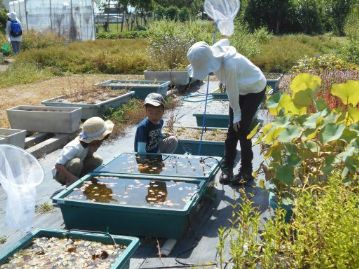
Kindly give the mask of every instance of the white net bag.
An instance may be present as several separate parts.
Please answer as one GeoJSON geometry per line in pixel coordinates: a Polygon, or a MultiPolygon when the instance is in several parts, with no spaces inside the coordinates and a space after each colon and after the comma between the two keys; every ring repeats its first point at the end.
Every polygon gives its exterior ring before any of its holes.
{"type": "Polygon", "coordinates": [[[36,187],[43,181],[44,175],[43,169],[35,157],[18,147],[9,145],[0,145],[0,182],[7,195],[6,212],[6,224],[10,227],[28,230],[31,226],[35,212],[36,187]]]}
{"type": "Polygon", "coordinates": [[[240,8],[240,4],[239,0],[205,0],[204,7],[205,12],[213,19],[216,24],[218,29],[222,35],[227,36],[231,36],[234,31],[234,26],[233,21],[240,8]]]}

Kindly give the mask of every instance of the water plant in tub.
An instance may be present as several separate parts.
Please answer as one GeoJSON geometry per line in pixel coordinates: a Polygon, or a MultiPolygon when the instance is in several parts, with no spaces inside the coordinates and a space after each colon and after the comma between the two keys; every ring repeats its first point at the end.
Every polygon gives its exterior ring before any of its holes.
{"type": "Polygon", "coordinates": [[[146,175],[156,175],[170,177],[182,177],[191,178],[212,179],[219,168],[219,164],[222,159],[218,157],[200,156],[187,155],[169,154],[152,154],[140,155],[136,153],[123,153],[118,156],[108,163],[96,169],[96,172],[101,173],[129,174],[146,175]]]}
{"type": "Polygon", "coordinates": [[[7,249],[0,254],[0,269],[21,268],[61,268],[88,269],[92,268],[125,269],[129,269],[129,260],[139,245],[139,240],[133,237],[121,236],[116,235],[76,231],[56,230],[44,229],[31,232],[21,239],[13,246],[7,249]]]}

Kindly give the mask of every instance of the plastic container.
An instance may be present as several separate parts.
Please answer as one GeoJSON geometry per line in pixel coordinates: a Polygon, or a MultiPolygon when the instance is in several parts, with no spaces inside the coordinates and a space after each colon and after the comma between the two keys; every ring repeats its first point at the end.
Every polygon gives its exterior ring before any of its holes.
{"type": "MultiPolygon", "coordinates": [[[[178,179],[172,179],[161,177],[155,177],[149,178],[129,176],[128,175],[92,174],[84,177],[62,191],[53,198],[53,202],[60,207],[66,227],[69,229],[81,229],[103,231],[107,231],[114,234],[119,234],[167,238],[180,238],[184,233],[190,224],[190,220],[206,188],[204,181],[184,178],[178,179]],[[175,192],[170,193],[169,184],[178,183],[183,183],[195,187],[196,191],[189,197],[181,207],[175,208],[171,208],[164,206],[157,206],[146,201],[143,196],[145,191],[149,196],[151,184],[145,185],[145,189],[132,187],[133,189],[127,189],[127,195],[131,197],[125,205],[121,199],[116,203],[93,201],[76,199],[72,197],[73,191],[84,186],[89,186],[82,184],[101,176],[105,177],[118,179],[118,183],[121,191],[122,187],[121,179],[126,185],[130,179],[132,183],[126,186],[136,186],[136,180],[140,183],[154,181],[167,185],[168,199],[176,195],[182,195],[175,192]]],[[[120,194],[113,192],[112,197],[120,197],[120,194]]]]}
{"type": "Polygon", "coordinates": [[[130,259],[139,246],[139,239],[134,237],[121,236],[115,235],[106,235],[97,233],[93,233],[78,231],[55,230],[49,229],[41,229],[29,233],[15,244],[11,247],[4,249],[0,254],[0,264],[6,263],[7,259],[20,250],[28,247],[33,239],[41,237],[47,237],[68,238],[86,240],[99,242],[109,244],[113,243],[112,239],[118,244],[123,244],[127,246],[125,250],[116,258],[110,269],[128,269],[129,265],[130,259]]]}
{"type": "MultiPolygon", "coordinates": [[[[227,114],[206,114],[205,117],[206,118],[205,122],[205,126],[208,127],[214,127],[227,128],[229,123],[229,115],[227,114]]],[[[202,126],[203,120],[203,114],[194,114],[192,115],[196,117],[197,126],[202,126]]]]}
{"type": "Polygon", "coordinates": [[[95,85],[97,86],[104,87],[108,87],[114,90],[121,89],[126,89],[132,91],[134,91],[134,97],[143,100],[148,94],[153,92],[158,93],[165,97],[170,84],[170,81],[163,81],[141,80],[135,81],[125,80],[108,80],[95,85]]]}

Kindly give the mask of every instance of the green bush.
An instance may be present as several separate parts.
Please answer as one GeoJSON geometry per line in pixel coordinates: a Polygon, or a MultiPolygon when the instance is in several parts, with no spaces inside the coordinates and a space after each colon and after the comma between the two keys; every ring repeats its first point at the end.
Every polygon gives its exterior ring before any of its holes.
{"type": "Polygon", "coordinates": [[[21,45],[21,49],[23,50],[34,49],[38,49],[45,48],[56,45],[60,45],[64,44],[64,39],[60,37],[56,34],[51,32],[40,33],[32,30],[25,32],[23,38],[22,44],[21,45]]]}
{"type": "Polygon", "coordinates": [[[330,54],[326,54],[316,57],[310,57],[306,56],[298,61],[297,64],[292,67],[290,71],[292,73],[298,73],[307,72],[316,74],[320,74],[324,71],[343,70],[341,71],[350,70],[359,70],[359,66],[349,63],[335,55],[330,54]]]}
{"type": "Polygon", "coordinates": [[[255,55],[251,58],[254,63],[266,72],[286,72],[301,59],[305,56],[309,56],[310,57],[321,54],[331,52],[335,53],[340,46],[340,43],[334,38],[324,36],[320,36],[292,35],[285,35],[283,36],[273,36],[270,40],[270,42],[264,43],[259,46],[259,53],[255,55]]]}
{"type": "Polygon", "coordinates": [[[169,69],[181,69],[188,65],[186,54],[189,47],[197,41],[203,40],[210,43],[211,37],[211,27],[213,27],[210,23],[198,21],[182,23],[171,21],[158,21],[151,23],[149,29],[149,44],[148,53],[151,60],[150,68],[154,70],[169,69]]]}
{"type": "Polygon", "coordinates": [[[99,39],[122,39],[120,38],[129,39],[144,38],[148,37],[148,31],[146,30],[143,30],[139,31],[133,31],[115,32],[100,32],[96,34],[96,38],[99,39]]]}
{"type": "Polygon", "coordinates": [[[220,268],[224,268],[227,261],[234,268],[261,268],[265,269],[284,268],[359,268],[359,211],[358,207],[359,201],[359,190],[357,186],[345,186],[337,177],[333,176],[326,187],[318,188],[304,188],[297,191],[297,196],[293,210],[294,217],[291,223],[283,222],[285,211],[276,209],[275,215],[260,228],[261,219],[260,214],[246,195],[241,196],[243,200],[239,208],[234,208],[235,215],[231,221],[233,225],[229,230],[219,229],[219,243],[218,248],[220,268]],[[226,261],[223,252],[224,246],[228,242],[230,249],[230,259],[226,261]]]}

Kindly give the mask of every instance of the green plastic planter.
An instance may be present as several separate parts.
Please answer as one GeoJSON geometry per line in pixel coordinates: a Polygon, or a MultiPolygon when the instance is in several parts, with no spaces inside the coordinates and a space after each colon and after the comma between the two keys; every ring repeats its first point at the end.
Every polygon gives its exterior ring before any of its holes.
{"type": "MultiPolygon", "coordinates": [[[[229,123],[229,115],[227,114],[206,114],[205,117],[205,126],[208,127],[212,127],[227,128],[229,123]]],[[[192,115],[196,117],[197,126],[202,126],[203,118],[203,114],[194,114],[192,115]]]]}
{"type": "Polygon", "coordinates": [[[29,246],[33,239],[41,237],[47,237],[68,238],[77,239],[100,242],[102,243],[111,244],[113,243],[112,239],[118,244],[123,244],[127,246],[125,250],[116,258],[110,269],[128,269],[129,267],[130,259],[139,246],[139,239],[134,237],[123,236],[113,235],[107,235],[98,233],[94,233],[78,231],[55,230],[49,229],[42,229],[29,233],[15,244],[11,247],[4,249],[0,254],[0,265],[6,263],[9,258],[20,250],[25,248],[29,246]]]}
{"type": "Polygon", "coordinates": [[[134,91],[134,97],[143,100],[148,94],[153,92],[158,93],[165,97],[170,84],[170,81],[163,81],[141,80],[137,80],[132,81],[126,80],[108,80],[95,85],[97,86],[104,87],[108,87],[114,90],[121,89],[126,89],[132,91],[134,91]]]}
{"type": "Polygon", "coordinates": [[[210,156],[197,156],[177,154],[147,154],[142,157],[149,160],[142,161],[141,156],[134,152],[132,153],[123,153],[113,159],[112,161],[97,168],[94,172],[100,173],[134,175],[149,176],[158,176],[170,178],[185,178],[200,179],[208,181],[213,180],[218,170],[222,158],[210,156]],[[144,168],[142,164],[147,164],[149,163],[157,168],[152,170],[144,168]]]}
{"type": "Polygon", "coordinates": [[[282,79],[283,75],[284,74],[276,73],[268,73],[270,74],[265,74],[266,78],[267,76],[267,85],[271,87],[272,88],[274,92],[278,91],[279,84],[281,79],[282,79]]]}
{"type": "Polygon", "coordinates": [[[179,139],[177,148],[175,152],[173,153],[177,154],[181,154],[188,153],[194,155],[217,156],[222,157],[224,156],[224,141],[220,142],[216,141],[210,141],[202,140],[204,141],[195,140],[179,139]],[[201,150],[199,153],[199,149],[201,143],[201,150]]]}
{"type": "Polygon", "coordinates": [[[213,99],[218,100],[228,100],[228,95],[225,93],[216,92],[212,92],[211,94],[213,99]]]}
{"type": "MultiPolygon", "coordinates": [[[[190,220],[195,212],[201,198],[206,188],[204,180],[198,180],[182,178],[176,180],[160,177],[147,178],[141,177],[133,177],[126,175],[92,174],[84,177],[62,191],[53,198],[53,202],[61,209],[66,228],[69,229],[81,229],[103,231],[107,231],[113,234],[119,234],[166,238],[179,238],[184,234],[190,223],[190,220]],[[136,180],[143,182],[154,180],[170,184],[174,182],[185,182],[192,186],[196,186],[197,191],[194,192],[188,200],[184,201],[184,206],[176,208],[160,207],[147,203],[143,196],[137,194],[148,189],[136,189],[136,200],[132,200],[128,204],[91,202],[92,201],[67,198],[73,190],[82,186],[83,182],[87,181],[96,176],[103,176],[121,179],[126,183],[131,179],[134,184],[136,180]]],[[[178,194],[176,192],[168,195],[168,197],[178,194]]],[[[147,184],[146,188],[150,187],[147,184]]]]}

